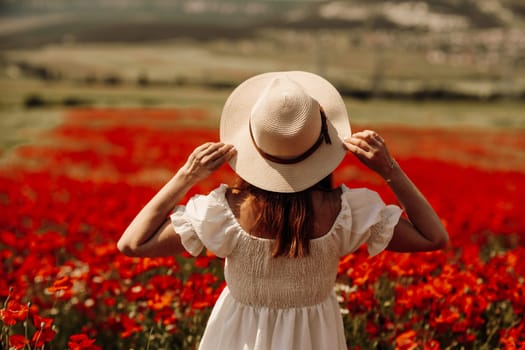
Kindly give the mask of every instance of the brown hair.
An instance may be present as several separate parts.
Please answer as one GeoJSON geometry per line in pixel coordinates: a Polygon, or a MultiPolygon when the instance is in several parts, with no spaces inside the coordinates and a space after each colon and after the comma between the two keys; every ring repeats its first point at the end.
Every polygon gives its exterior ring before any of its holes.
{"type": "Polygon", "coordinates": [[[260,210],[253,228],[251,232],[259,236],[266,236],[276,234],[275,240],[271,252],[273,257],[303,257],[308,255],[310,251],[309,240],[313,237],[314,219],[314,213],[311,192],[313,190],[332,191],[332,176],[330,175],[308,189],[294,193],[280,193],[263,190],[246,182],[239,177],[237,179],[235,185],[229,189],[234,193],[244,195],[251,195],[256,198],[257,202],[260,206],[260,210]]]}

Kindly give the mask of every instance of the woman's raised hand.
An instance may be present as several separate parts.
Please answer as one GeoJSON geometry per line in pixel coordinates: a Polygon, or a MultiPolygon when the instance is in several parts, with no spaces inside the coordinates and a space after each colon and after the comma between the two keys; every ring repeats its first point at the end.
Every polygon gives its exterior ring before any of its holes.
{"type": "Polygon", "coordinates": [[[233,146],[220,143],[209,142],[199,146],[191,153],[186,162],[177,172],[141,210],[126,229],[118,243],[118,249],[127,255],[134,256],[154,257],[159,256],[171,256],[176,253],[184,250],[179,236],[175,234],[167,216],[195,183],[205,178],[227,161],[235,154],[233,146]]]}
{"type": "Polygon", "coordinates": [[[377,132],[366,130],[354,134],[344,140],[344,146],[368,167],[386,179],[398,200],[403,206],[410,221],[401,218],[395,229],[392,239],[387,246],[388,250],[400,252],[427,251],[445,248],[448,241],[448,235],[439,217],[429,203],[414,184],[391,157],[383,139],[377,132]]]}
{"type": "Polygon", "coordinates": [[[385,179],[389,179],[395,163],[389,152],[384,140],[377,132],[370,130],[365,130],[353,134],[352,136],[345,138],[344,143],[345,147],[370,169],[376,172],[385,179]]]}
{"type": "Polygon", "coordinates": [[[191,181],[196,182],[206,178],[223,164],[232,158],[235,154],[235,150],[233,146],[217,142],[209,142],[199,146],[191,153],[183,167],[180,169],[191,181]]]}

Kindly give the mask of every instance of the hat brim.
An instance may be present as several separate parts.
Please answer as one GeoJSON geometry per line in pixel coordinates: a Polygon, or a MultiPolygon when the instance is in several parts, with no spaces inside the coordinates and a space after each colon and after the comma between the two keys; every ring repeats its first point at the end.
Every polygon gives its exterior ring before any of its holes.
{"type": "Polygon", "coordinates": [[[236,156],[231,159],[229,163],[233,170],[243,179],[249,183],[262,189],[274,192],[288,193],[302,191],[312,186],[333,172],[344,158],[346,151],[342,140],[351,134],[350,124],[345,104],[340,94],[331,83],[316,74],[300,71],[288,71],[286,72],[271,72],[257,75],[241,83],[230,95],[224,106],[220,122],[220,138],[221,142],[234,145],[237,152],[236,156]],[[282,164],[269,161],[259,154],[252,141],[249,131],[250,112],[261,93],[273,78],[283,75],[301,85],[305,92],[318,101],[325,113],[331,144],[324,143],[309,157],[295,164],[282,164]]]}

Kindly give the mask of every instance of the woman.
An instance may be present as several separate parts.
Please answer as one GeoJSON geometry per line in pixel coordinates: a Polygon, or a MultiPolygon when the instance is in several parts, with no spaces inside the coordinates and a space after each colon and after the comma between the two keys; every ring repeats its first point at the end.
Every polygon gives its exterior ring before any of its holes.
{"type": "Polygon", "coordinates": [[[126,230],[118,243],[119,250],[128,255],[148,257],[178,254],[185,250],[197,257],[204,247],[220,257],[226,258],[225,277],[227,283],[211,314],[199,349],[346,349],[342,319],[333,289],[335,282],[339,258],[366,244],[370,255],[375,255],[386,249],[401,252],[426,251],[444,248],[447,243],[448,235],[433,209],[391,156],[381,136],[373,131],[366,130],[351,135],[347,112],[341,96],[328,81],[312,73],[296,71],[264,73],[246,80],[233,91],[223,109],[220,128],[221,142],[203,144],[195,149],[184,165],[139,213],[126,230]],[[400,217],[402,210],[397,206],[384,204],[376,192],[365,189],[350,189],[344,185],[332,189],[331,176],[348,151],[386,180],[404,208],[409,220],[400,217]],[[192,197],[185,206],[176,206],[191,187],[208,176],[227,161],[240,178],[234,186],[221,185],[209,194],[192,197]]]}

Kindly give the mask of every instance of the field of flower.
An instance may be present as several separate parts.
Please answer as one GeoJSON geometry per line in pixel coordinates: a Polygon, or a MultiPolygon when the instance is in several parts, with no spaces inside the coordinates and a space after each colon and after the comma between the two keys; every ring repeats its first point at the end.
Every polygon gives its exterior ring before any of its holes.
{"type": "MultiPolygon", "coordinates": [[[[192,349],[198,342],[211,308],[224,285],[221,260],[205,254],[193,260],[186,256],[157,259],[127,258],[117,251],[116,242],[123,230],[141,207],[184,161],[191,150],[203,141],[219,139],[214,118],[199,110],[181,109],[79,109],[70,111],[61,125],[41,135],[38,141],[18,148],[0,167],[0,257],[2,264],[0,283],[0,346],[4,349],[192,349]]],[[[376,128],[384,136],[397,160],[430,201],[442,219],[451,236],[450,246],[443,252],[404,254],[386,252],[369,259],[364,249],[341,260],[336,291],[340,299],[350,349],[525,349],[525,265],[521,260],[525,255],[525,218],[523,214],[525,193],[525,134],[524,130],[454,129],[424,129],[402,126],[384,126],[376,128]]],[[[386,202],[395,202],[395,197],[381,180],[349,156],[336,172],[336,182],[344,181],[351,187],[367,186],[379,192],[386,202]]],[[[221,182],[229,183],[232,173],[226,165],[186,196],[208,191],[221,182]]],[[[354,131],[367,126],[353,125],[354,131]]]]}

